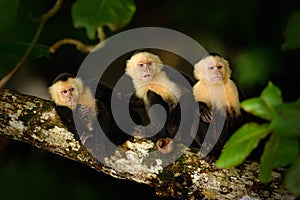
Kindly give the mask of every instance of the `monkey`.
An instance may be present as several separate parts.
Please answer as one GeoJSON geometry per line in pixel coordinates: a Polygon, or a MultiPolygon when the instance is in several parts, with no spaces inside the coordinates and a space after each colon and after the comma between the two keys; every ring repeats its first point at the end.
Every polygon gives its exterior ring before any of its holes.
{"type": "Polygon", "coordinates": [[[98,113],[98,109],[96,104],[96,100],[93,97],[90,88],[84,85],[84,84],[80,78],[75,78],[75,76],[71,74],[67,73],[62,73],[55,78],[52,85],[49,88],[49,92],[56,105],[60,106],[64,106],[68,108],[73,111],[76,109],[81,113],[83,119],[87,120],[87,129],[91,132],[93,128],[91,122],[93,120],[93,116],[96,116],[98,113]]]}
{"type": "MultiPolygon", "coordinates": [[[[166,68],[158,55],[145,51],[139,51],[141,52],[134,53],[126,63],[125,74],[129,76],[131,80],[135,90],[134,94],[131,98],[130,111],[134,121],[138,126],[134,128],[137,134],[140,134],[151,139],[155,142],[157,142],[157,146],[160,151],[165,154],[170,152],[173,148],[165,148],[164,144],[174,145],[169,139],[174,137],[182,120],[187,118],[187,116],[181,116],[180,110],[180,106],[184,106],[188,107],[188,102],[184,105],[179,104],[180,99],[185,98],[189,101],[194,101],[193,97],[192,90],[189,91],[179,83],[173,80],[167,68],[166,68]],[[156,104],[162,105],[166,112],[166,123],[162,125],[161,122],[161,117],[162,113],[153,111],[149,108],[156,104]],[[186,98],[188,92],[191,92],[191,99],[186,98]],[[159,133],[153,136],[152,133],[159,133]],[[141,108],[138,113],[137,108],[141,108]]],[[[191,115],[192,111],[185,113],[191,115]]],[[[191,120],[186,120],[189,124],[191,120]]],[[[189,115],[188,119],[190,119],[189,115]]]]}
{"type": "Polygon", "coordinates": [[[208,159],[214,159],[219,156],[226,141],[233,132],[240,126],[242,121],[241,115],[239,91],[235,83],[230,79],[232,71],[227,60],[217,53],[210,53],[209,55],[203,58],[197,63],[194,66],[194,78],[199,81],[193,86],[193,92],[195,100],[199,103],[200,115],[199,129],[195,138],[196,143],[203,149],[210,158],[208,159]],[[204,142],[205,136],[208,140],[204,142]],[[208,129],[210,125],[212,129],[208,129]],[[222,121],[224,121],[224,127],[222,122],[222,121]]]}
{"type": "Polygon", "coordinates": [[[105,148],[102,141],[102,136],[98,135],[99,130],[95,126],[98,121],[105,132],[109,132],[112,128],[111,127],[111,120],[110,115],[104,104],[96,99],[92,94],[90,87],[83,82],[81,78],[76,77],[72,74],[68,73],[62,73],[57,76],[54,80],[52,84],[48,89],[52,100],[53,100],[56,105],[56,110],[60,117],[62,121],[69,129],[75,136],[75,138],[80,139],[83,144],[90,150],[95,153],[104,155],[105,148]],[[80,123],[76,123],[76,128],[74,118],[80,123]]]}
{"type": "MultiPolygon", "coordinates": [[[[175,109],[178,102],[177,96],[180,96],[180,91],[177,85],[168,78],[165,72],[161,71],[163,66],[162,62],[158,56],[147,52],[138,52],[131,57],[126,63],[126,68],[125,70],[126,74],[130,76],[135,89],[135,95],[144,105],[145,109],[143,115],[145,123],[149,123],[151,119],[147,117],[151,115],[149,112],[150,107],[156,103],[161,103],[168,113],[175,109]]],[[[142,126],[137,127],[139,132],[144,131],[151,131],[155,132],[160,130],[155,129],[156,124],[153,124],[152,129],[144,130],[142,128],[142,126]]],[[[142,123],[140,118],[138,123],[142,123]]],[[[155,118],[152,120],[156,120],[155,118]]]]}

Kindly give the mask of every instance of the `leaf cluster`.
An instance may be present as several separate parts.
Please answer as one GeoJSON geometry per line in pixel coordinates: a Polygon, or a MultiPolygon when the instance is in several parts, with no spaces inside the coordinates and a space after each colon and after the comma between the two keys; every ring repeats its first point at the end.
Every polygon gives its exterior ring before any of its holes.
{"type": "Polygon", "coordinates": [[[260,158],[261,165],[261,169],[259,177],[262,182],[267,183],[272,181],[272,171],[277,168],[282,167],[288,168],[287,169],[285,180],[288,189],[296,194],[300,194],[300,179],[294,179],[300,176],[300,159],[299,150],[300,128],[299,120],[300,118],[300,98],[293,102],[284,102],[281,95],[281,90],[270,81],[268,85],[261,93],[260,96],[244,100],[241,104],[242,109],[251,114],[267,121],[264,123],[250,122],[245,124],[232,135],[225,145],[222,153],[217,162],[217,166],[223,168],[227,168],[239,165],[245,160],[264,138],[267,138],[263,152],[260,158]]]}

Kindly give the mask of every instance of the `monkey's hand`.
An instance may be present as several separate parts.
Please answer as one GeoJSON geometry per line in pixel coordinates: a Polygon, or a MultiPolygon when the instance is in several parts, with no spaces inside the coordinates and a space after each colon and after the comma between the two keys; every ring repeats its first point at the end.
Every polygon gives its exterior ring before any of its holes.
{"type": "Polygon", "coordinates": [[[91,108],[80,104],[81,105],[79,105],[77,110],[79,114],[81,119],[86,123],[86,128],[87,126],[88,131],[93,131],[93,125],[92,127],[93,122],[92,115],[92,110],[91,108]]]}
{"type": "Polygon", "coordinates": [[[150,137],[156,134],[157,132],[157,131],[156,127],[150,124],[151,125],[145,126],[139,125],[135,127],[134,128],[134,133],[133,131],[134,136],[146,137],[150,137]]]}
{"type": "Polygon", "coordinates": [[[83,118],[88,116],[90,112],[90,108],[86,106],[82,105],[79,105],[78,109],[79,115],[80,113],[83,118]]]}
{"type": "Polygon", "coordinates": [[[164,154],[168,154],[168,153],[172,152],[173,148],[173,140],[170,138],[163,138],[159,139],[156,143],[157,148],[160,152],[164,154]]]}
{"type": "Polygon", "coordinates": [[[212,119],[212,113],[210,108],[204,103],[200,102],[199,104],[200,112],[200,117],[202,121],[206,123],[210,123],[212,119]]]}
{"type": "Polygon", "coordinates": [[[80,137],[80,139],[85,146],[86,142],[88,139],[93,137],[93,134],[90,132],[85,133],[87,132],[83,132],[80,137]]]}

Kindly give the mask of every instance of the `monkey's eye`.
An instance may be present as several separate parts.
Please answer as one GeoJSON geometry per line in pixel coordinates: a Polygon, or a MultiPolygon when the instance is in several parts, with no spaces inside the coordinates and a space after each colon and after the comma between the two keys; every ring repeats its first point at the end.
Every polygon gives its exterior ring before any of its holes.
{"type": "Polygon", "coordinates": [[[72,91],[73,91],[76,89],[74,88],[69,89],[72,91]]]}
{"type": "Polygon", "coordinates": [[[144,67],[144,63],[140,63],[139,62],[138,67],[143,68],[144,67]]]}
{"type": "Polygon", "coordinates": [[[151,67],[153,64],[154,63],[151,62],[147,63],[147,67],[151,67]]]}
{"type": "Polygon", "coordinates": [[[63,94],[65,94],[69,91],[65,90],[62,90],[61,93],[63,94]]]}
{"type": "Polygon", "coordinates": [[[219,69],[221,69],[223,67],[220,65],[216,67],[219,69]]]}
{"type": "Polygon", "coordinates": [[[208,68],[209,70],[213,70],[214,68],[214,66],[209,66],[208,68]]]}

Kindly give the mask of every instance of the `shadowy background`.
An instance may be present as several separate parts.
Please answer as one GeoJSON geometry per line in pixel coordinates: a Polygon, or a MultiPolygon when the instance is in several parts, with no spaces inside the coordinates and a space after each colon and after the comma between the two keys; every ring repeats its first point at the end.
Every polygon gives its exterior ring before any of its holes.
{"type": "MultiPolygon", "coordinates": [[[[255,0],[249,1],[225,0],[221,1],[196,1],[188,0],[182,1],[160,0],[145,1],[141,0],[135,0],[136,11],[130,23],[120,31],[147,26],[162,27],[176,30],[191,37],[198,42],[209,52],[217,52],[229,60],[233,72],[232,77],[245,93],[246,97],[258,96],[270,80],[281,89],[284,101],[293,101],[299,98],[299,65],[300,51],[296,49],[283,50],[282,46],[285,42],[284,33],[290,16],[295,12],[300,11],[300,1],[290,0],[275,2],[255,0]]],[[[109,176],[99,173],[88,167],[16,141],[0,138],[0,199],[7,199],[79,199],[116,199],[120,198],[141,199],[157,199],[154,189],[139,184],[113,178],[109,176]]],[[[50,98],[47,89],[57,74],[64,72],[76,73],[86,55],[78,51],[72,45],[65,45],[58,49],[56,53],[26,63],[6,86],[6,88],[14,89],[20,92],[45,98],[50,98]]],[[[52,1],[27,0],[20,2],[21,6],[17,17],[18,21],[17,26],[7,28],[7,32],[1,35],[0,41],[9,41],[20,40],[30,42],[36,30],[37,24],[34,18],[45,12],[53,5],[52,1]]],[[[47,21],[38,43],[48,46],[63,38],[72,37],[91,44],[97,43],[88,39],[83,29],[74,29],[70,13],[71,6],[74,1],[66,0],[58,13],[47,21]]],[[[0,77],[4,76],[12,67],[12,61],[17,62],[21,57],[14,55],[15,51],[6,51],[5,46],[0,46],[1,60],[0,77]]],[[[104,79],[112,85],[123,73],[125,61],[129,56],[125,55],[112,64],[104,79]]],[[[172,66],[179,66],[192,77],[192,66],[175,56],[162,51],[160,55],[164,62],[172,66]]]]}

